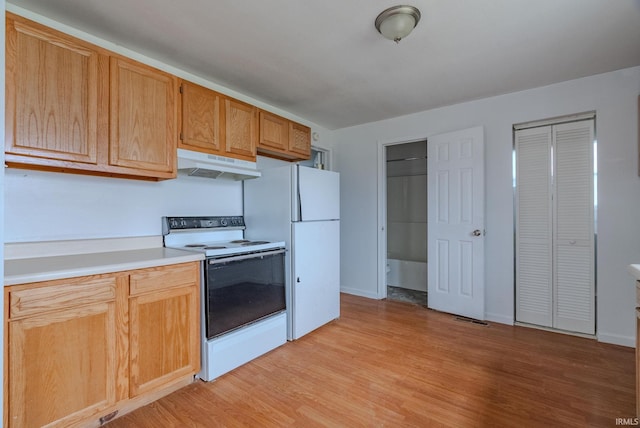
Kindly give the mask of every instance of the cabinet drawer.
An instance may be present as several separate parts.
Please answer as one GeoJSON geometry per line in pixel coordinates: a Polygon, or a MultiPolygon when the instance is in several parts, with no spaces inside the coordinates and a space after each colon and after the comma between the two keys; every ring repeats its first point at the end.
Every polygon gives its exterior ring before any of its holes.
{"type": "Polygon", "coordinates": [[[193,285],[198,283],[199,278],[200,266],[199,262],[192,262],[183,264],[173,265],[147,269],[133,272],[130,277],[130,295],[132,296],[169,288],[193,285]]]}
{"type": "Polygon", "coordinates": [[[9,291],[9,318],[15,318],[89,304],[114,300],[116,295],[116,276],[92,278],[82,277],[48,282],[46,286],[9,291]]]}

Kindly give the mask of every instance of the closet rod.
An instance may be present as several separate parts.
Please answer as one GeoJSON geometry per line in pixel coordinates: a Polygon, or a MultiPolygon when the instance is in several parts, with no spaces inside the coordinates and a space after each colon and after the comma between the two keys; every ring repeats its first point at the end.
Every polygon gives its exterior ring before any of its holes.
{"type": "Polygon", "coordinates": [[[410,161],[427,159],[427,156],[423,156],[425,157],[413,157],[401,159],[395,159],[387,160],[387,162],[391,162],[410,161]]]}

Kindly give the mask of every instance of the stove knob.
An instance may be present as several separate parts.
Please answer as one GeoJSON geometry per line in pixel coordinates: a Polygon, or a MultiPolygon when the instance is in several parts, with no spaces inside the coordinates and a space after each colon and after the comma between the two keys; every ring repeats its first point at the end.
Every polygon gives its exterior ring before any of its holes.
{"type": "Polygon", "coordinates": [[[222,226],[226,227],[228,224],[227,219],[222,219],[220,222],[221,226],[222,226]]]}

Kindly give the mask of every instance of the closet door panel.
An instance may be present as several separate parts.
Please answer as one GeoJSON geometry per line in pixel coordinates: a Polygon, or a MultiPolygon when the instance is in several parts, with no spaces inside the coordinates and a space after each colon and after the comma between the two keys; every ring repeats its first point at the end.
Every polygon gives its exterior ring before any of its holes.
{"type": "Polygon", "coordinates": [[[554,327],[559,329],[587,334],[595,334],[595,325],[594,318],[595,314],[593,288],[593,277],[592,273],[593,255],[588,247],[576,247],[557,245],[555,256],[556,260],[554,304],[554,327]]]}
{"type": "Polygon", "coordinates": [[[554,249],[555,278],[554,303],[554,326],[560,329],[589,334],[595,334],[595,292],[594,269],[594,211],[593,188],[593,145],[594,137],[593,120],[556,125],[553,127],[555,150],[554,249]]]}
{"type": "Polygon", "coordinates": [[[552,260],[551,181],[550,177],[551,155],[551,126],[516,131],[516,177],[518,189],[516,203],[516,321],[551,327],[553,322],[552,315],[552,260]]]}

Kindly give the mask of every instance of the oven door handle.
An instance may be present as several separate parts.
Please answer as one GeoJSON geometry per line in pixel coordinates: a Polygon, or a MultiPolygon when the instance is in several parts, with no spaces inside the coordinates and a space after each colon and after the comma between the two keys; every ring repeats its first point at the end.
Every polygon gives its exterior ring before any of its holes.
{"type": "Polygon", "coordinates": [[[207,263],[210,265],[228,262],[233,261],[237,261],[247,259],[273,255],[285,253],[286,249],[282,248],[277,250],[251,253],[235,256],[224,257],[220,258],[215,258],[209,259],[207,263]]]}

